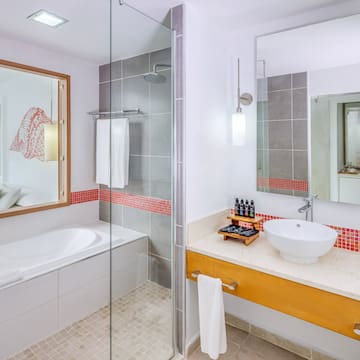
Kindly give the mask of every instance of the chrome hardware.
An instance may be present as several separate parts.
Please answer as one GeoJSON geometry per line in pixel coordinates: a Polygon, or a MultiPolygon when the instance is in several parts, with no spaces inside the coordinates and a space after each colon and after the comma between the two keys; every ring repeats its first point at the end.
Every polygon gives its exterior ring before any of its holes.
{"type": "Polygon", "coordinates": [[[139,108],[136,108],[132,109],[124,109],[117,111],[109,111],[105,112],[99,111],[93,111],[86,113],[89,115],[94,116],[100,118],[105,118],[114,117],[118,115],[122,116],[127,115],[137,115],[141,114],[141,110],[139,108]]]}
{"type": "Polygon", "coordinates": [[[360,337],[360,323],[356,323],[354,326],[353,332],[357,335],[359,335],[360,337]]]}
{"type": "MultiPolygon", "coordinates": [[[[231,284],[227,284],[222,282],[222,286],[228,288],[228,289],[233,291],[237,289],[238,283],[236,282],[232,282],[231,284]]],[[[201,273],[200,271],[195,271],[190,275],[194,278],[199,278],[197,277],[202,274],[201,273]]]]}
{"type": "Polygon", "coordinates": [[[305,205],[298,209],[298,212],[301,213],[305,213],[306,219],[306,221],[309,221],[313,222],[313,214],[314,200],[318,198],[318,195],[312,195],[308,197],[303,199],[306,203],[305,205]],[[310,214],[310,221],[309,218],[309,212],[310,214]]]}

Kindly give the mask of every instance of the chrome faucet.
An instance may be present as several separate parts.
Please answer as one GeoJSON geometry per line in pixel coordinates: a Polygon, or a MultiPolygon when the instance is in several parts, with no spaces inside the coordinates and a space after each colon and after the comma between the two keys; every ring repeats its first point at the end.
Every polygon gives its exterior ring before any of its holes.
{"type": "Polygon", "coordinates": [[[313,222],[313,214],[314,200],[318,198],[318,196],[316,195],[312,195],[307,198],[303,198],[306,203],[303,207],[299,208],[298,211],[300,213],[305,213],[306,219],[306,221],[310,221],[313,222]],[[309,218],[310,216],[310,220],[309,218]]]}

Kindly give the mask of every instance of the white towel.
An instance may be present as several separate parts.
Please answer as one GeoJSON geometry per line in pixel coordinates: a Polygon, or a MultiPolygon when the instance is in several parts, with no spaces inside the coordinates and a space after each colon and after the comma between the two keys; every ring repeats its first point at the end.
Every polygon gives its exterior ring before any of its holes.
{"type": "Polygon", "coordinates": [[[10,270],[6,270],[0,271],[0,288],[5,286],[16,282],[22,280],[23,277],[21,272],[17,269],[8,269],[10,270]]]}
{"type": "Polygon", "coordinates": [[[96,183],[110,186],[110,172],[111,174],[111,186],[115,188],[123,188],[128,185],[129,169],[129,122],[127,118],[118,118],[110,120],[111,119],[102,119],[97,121],[97,135],[96,158],[96,183]],[[110,122],[111,124],[111,155],[110,152],[110,122]],[[110,166],[110,155],[111,157],[111,169],[110,166]]]}
{"type": "Polygon", "coordinates": [[[208,354],[211,359],[218,359],[219,355],[225,353],[227,350],[227,345],[225,319],[223,298],[222,283],[220,279],[213,278],[203,275],[199,275],[198,278],[199,313],[200,323],[200,331],[201,351],[208,354]]]}

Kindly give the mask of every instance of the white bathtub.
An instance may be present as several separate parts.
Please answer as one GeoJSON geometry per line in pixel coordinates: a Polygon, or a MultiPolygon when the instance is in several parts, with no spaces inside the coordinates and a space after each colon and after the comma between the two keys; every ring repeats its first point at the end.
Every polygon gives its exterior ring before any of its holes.
{"type": "Polygon", "coordinates": [[[110,275],[110,228],[108,223],[100,222],[94,225],[83,227],[62,228],[23,240],[0,246],[0,274],[5,274],[12,270],[22,277],[0,287],[0,360],[6,359],[51,335],[86,317],[110,303],[110,283],[112,289],[111,293],[114,299],[123,296],[148,280],[148,236],[113,224],[112,229],[111,253],[112,265],[110,275]]]}
{"type": "Polygon", "coordinates": [[[112,236],[110,242],[110,228],[109,224],[103,223],[99,223],[88,227],[80,227],[64,228],[58,229],[22,240],[0,246],[0,289],[10,286],[21,281],[28,280],[90,257],[98,255],[112,248],[113,249],[130,242],[146,237],[146,235],[116,225],[112,227],[112,236]]]}

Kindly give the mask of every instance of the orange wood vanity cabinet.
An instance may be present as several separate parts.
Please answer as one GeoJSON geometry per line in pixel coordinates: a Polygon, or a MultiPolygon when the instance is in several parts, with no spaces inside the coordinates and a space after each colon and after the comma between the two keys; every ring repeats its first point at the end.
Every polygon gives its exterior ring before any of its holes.
{"type": "Polygon", "coordinates": [[[360,340],[360,336],[354,333],[354,328],[360,324],[360,301],[308,286],[255,270],[194,252],[187,250],[187,278],[197,281],[190,275],[198,270],[202,274],[221,279],[225,283],[229,284],[235,281],[238,284],[234,292],[224,287],[224,291],[228,293],[287,314],[317,325],[355,339],[360,340]]]}

